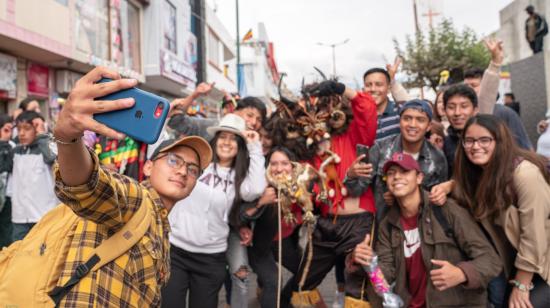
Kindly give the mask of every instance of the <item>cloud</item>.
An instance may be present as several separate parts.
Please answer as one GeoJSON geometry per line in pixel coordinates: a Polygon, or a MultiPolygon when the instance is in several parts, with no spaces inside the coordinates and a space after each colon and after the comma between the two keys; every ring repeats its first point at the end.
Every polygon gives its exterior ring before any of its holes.
{"type": "MultiPolygon", "coordinates": [[[[250,28],[256,29],[257,22],[264,22],[270,39],[274,43],[275,55],[279,69],[289,74],[286,81],[290,89],[298,89],[303,76],[309,81],[317,78],[312,66],[317,66],[328,74],[332,74],[332,53],[330,48],[318,46],[316,42],[333,43],[349,38],[349,43],[336,48],[336,57],[337,75],[342,76],[342,80],[349,84],[360,81],[365,70],[375,66],[384,66],[386,61],[393,61],[395,54],[392,40],[396,37],[402,44],[407,34],[413,34],[415,29],[412,6],[412,1],[398,0],[375,1],[371,0],[278,0],[240,0],[240,32],[242,36],[250,28]]],[[[433,0],[434,3],[444,1],[435,8],[441,11],[445,17],[452,18],[458,28],[469,26],[479,34],[487,34],[499,29],[499,10],[505,7],[512,0],[463,0],[459,1],[445,0],[433,0]]],[[[235,33],[235,0],[209,0],[209,4],[217,3],[219,17],[231,33],[235,33]]],[[[419,20],[427,28],[427,19],[421,10],[419,20]]],[[[416,0],[424,6],[429,0],[416,0]]],[[[441,16],[433,18],[435,22],[440,20],[441,16]]]]}

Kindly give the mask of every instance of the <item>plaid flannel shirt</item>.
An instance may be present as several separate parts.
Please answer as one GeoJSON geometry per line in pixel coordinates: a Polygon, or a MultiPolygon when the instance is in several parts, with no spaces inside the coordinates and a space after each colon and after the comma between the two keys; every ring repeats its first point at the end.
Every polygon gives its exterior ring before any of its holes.
{"type": "Polygon", "coordinates": [[[147,181],[140,184],[131,178],[101,169],[97,156],[91,152],[94,163],[94,169],[89,183],[74,187],[67,186],[62,182],[57,163],[54,168],[56,183],[55,191],[58,198],[82,218],[68,236],[73,237],[67,248],[67,254],[57,286],[63,286],[69,279],[79,264],[87,261],[91,251],[103,241],[120,229],[132,216],[140,206],[149,206],[153,215],[149,229],[136,245],[116,259],[97,270],[85,276],[60,303],[60,307],[160,307],[161,287],[168,280],[170,264],[168,235],[170,228],[167,217],[168,213],[156,192],[147,181]]]}

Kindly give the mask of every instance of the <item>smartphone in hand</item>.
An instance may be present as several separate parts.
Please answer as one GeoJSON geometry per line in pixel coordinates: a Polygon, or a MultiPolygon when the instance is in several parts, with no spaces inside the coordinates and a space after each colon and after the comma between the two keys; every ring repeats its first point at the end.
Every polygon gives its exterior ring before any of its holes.
{"type": "MultiPolygon", "coordinates": [[[[134,98],[135,102],[134,106],[130,108],[103,113],[95,114],[94,119],[99,122],[102,123],[115,130],[125,134],[130,137],[148,144],[152,144],[156,142],[162,130],[170,108],[169,102],[164,98],[134,87],[106,95],[106,96],[97,98],[94,100],[114,100],[126,98],[134,98]]],[[[113,81],[111,79],[103,78],[97,83],[113,81]]]]}
{"type": "Polygon", "coordinates": [[[356,147],[356,151],[357,157],[362,156],[360,155],[365,155],[365,157],[360,161],[366,164],[370,163],[369,162],[369,147],[365,145],[359,144],[357,144],[356,147]]]}

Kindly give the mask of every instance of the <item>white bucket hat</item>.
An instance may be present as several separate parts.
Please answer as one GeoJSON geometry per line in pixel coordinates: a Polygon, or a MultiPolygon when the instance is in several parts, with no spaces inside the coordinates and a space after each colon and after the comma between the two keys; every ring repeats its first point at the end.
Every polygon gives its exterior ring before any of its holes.
{"type": "Polygon", "coordinates": [[[235,134],[245,139],[244,132],[246,129],[246,124],[243,118],[234,114],[228,114],[222,118],[217,126],[209,127],[208,126],[207,131],[209,135],[214,136],[217,132],[222,131],[230,132],[235,134]]]}

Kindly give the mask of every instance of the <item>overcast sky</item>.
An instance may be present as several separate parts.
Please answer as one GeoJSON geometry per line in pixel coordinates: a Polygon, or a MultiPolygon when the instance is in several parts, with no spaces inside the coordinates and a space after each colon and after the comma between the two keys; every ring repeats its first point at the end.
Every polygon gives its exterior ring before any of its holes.
{"type": "MultiPolygon", "coordinates": [[[[392,39],[396,38],[403,45],[406,34],[414,34],[413,0],[239,0],[240,8],[240,32],[241,38],[250,27],[256,32],[258,22],[264,22],[270,40],[274,43],[275,55],[279,70],[288,74],[287,83],[291,89],[297,89],[304,75],[307,81],[317,78],[312,67],[317,66],[328,74],[332,73],[332,57],[331,48],[317,45],[318,42],[329,43],[337,43],[349,38],[349,43],[336,48],[336,72],[345,82],[350,84],[361,83],[362,75],[366,69],[376,66],[384,66],[386,59],[391,62],[396,55],[392,39]]],[[[513,1],[506,0],[418,0],[419,21],[423,27],[427,27],[428,18],[421,15],[426,14],[430,5],[439,16],[434,17],[434,24],[441,20],[441,15],[450,18],[461,29],[466,25],[482,36],[490,34],[499,28],[499,11],[513,1]]],[[[230,32],[235,36],[235,0],[208,0],[209,6],[217,8],[217,14],[230,32]]]]}

